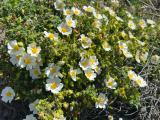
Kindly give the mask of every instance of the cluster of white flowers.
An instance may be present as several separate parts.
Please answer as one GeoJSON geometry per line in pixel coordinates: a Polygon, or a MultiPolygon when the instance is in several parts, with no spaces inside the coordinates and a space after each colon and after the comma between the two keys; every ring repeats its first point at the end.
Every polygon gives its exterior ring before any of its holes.
{"type": "Polygon", "coordinates": [[[82,58],[79,63],[79,65],[82,69],[84,71],[85,75],[90,81],[94,81],[98,73],[99,75],[101,70],[102,69],[100,69],[98,65],[99,65],[99,64],[98,60],[96,56],[90,56],[89,59],[85,58],[82,58]]]}
{"type": "Polygon", "coordinates": [[[30,77],[31,75],[32,79],[36,79],[39,78],[40,74],[41,74],[40,67],[41,65],[42,67],[42,62],[40,54],[39,54],[41,50],[41,48],[36,46],[36,43],[29,44],[27,48],[27,54],[25,51],[25,47],[24,49],[21,45],[20,47],[20,42],[19,44],[16,40],[12,40],[14,41],[11,41],[7,44],[8,48],[8,54],[9,52],[11,59],[10,57],[10,61],[12,64],[22,68],[26,67],[26,70],[29,70],[30,74],[30,77]]]}
{"type": "Polygon", "coordinates": [[[75,28],[77,23],[77,21],[75,20],[73,20],[73,15],[80,16],[81,16],[82,13],[81,10],[77,9],[79,8],[72,7],[71,9],[65,8],[65,5],[62,0],[57,0],[54,4],[56,10],[59,10],[64,12],[62,13],[66,16],[65,21],[60,24],[59,24],[57,28],[60,33],[67,36],[71,34],[72,32],[72,28],[75,28]]]}
{"type": "MultiPolygon", "coordinates": [[[[118,23],[122,23],[125,21],[121,17],[117,16],[116,12],[112,8],[104,6],[104,13],[99,13],[94,7],[90,6],[83,6],[83,12],[78,8],[74,7],[70,8],[66,8],[66,6],[62,0],[57,0],[54,4],[55,9],[62,12],[65,17],[62,23],[57,26],[58,31],[63,35],[69,36],[76,27],[77,25],[77,20],[73,18],[76,16],[88,15],[92,15],[93,19],[92,26],[96,28],[101,32],[102,25],[107,25],[109,21],[107,16],[103,14],[106,13],[105,12],[109,14],[109,18],[113,18],[118,23]]],[[[8,52],[10,56],[10,62],[14,65],[21,68],[26,68],[29,72],[32,79],[36,79],[40,78],[41,72],[40,66],[42,66],[42,62],[40,53],[42,49],[35,44],[37,43],[32,43],[28,45],[27,50],[23,47],[23,44],[19,43],[15,40],[9,42],[7,46],[8,48],[8,52]]],[[[51,62],[45,70],[45,73],[48,78],[45,85],[46,91],[50,91],[55,94],[59,93],[64,86],[61,79],[64,78],[60,71],[62,66],[52,63],[51,62]]],[[[101,72],[100,64],[96,56],[94,55],[87,58],[82,56],[80,62],[79,60],[79,65],[83,71],[87,79],[93,82],[101,72]]],[[[147,21],[140,19],[137,25],[135,21],[134,23],[134,18],[130,12],[126,11],[127,19],[128,26],[130,30],[126,33],[125,30],[120,31],[120,34],[123,39],[127,38],[131,39],[135,39],[139,45],[144,46],[145,43],[141,41],[136,39],[136,38],[132,32],[139,27],[143,29],[148,26],[154,27],[155,23],[153,20],[147,19],[147,21]]],[[[138,87],[143,87],[148,86],[146,82],[141,76],[136,74],[134,71],[130,70],[128,74],[129,79],[133,81],[134,84],[140,86],[138,87]]],[[[84,51],[92,47],[93,42],[87,33],[80,33],[79,39],[77,38],[80,42],[84,51]]],[[[11,102],[15,96],[14,90],[10,87],[7,87],[2,90],[1,97],[2,95],[2,101],[7,102],[11,102]]],[[[104,93],[100,93],[95,104],[96,108],[101,108],[105,109],[108,102],[108,99],[104,93]]],[[[127,58],[132,58],[133,56],[128,49],[128,42],[132,42],[129,40],[125,42],[118,41],[118,45],[123,54],[127,58]]],[[[35,107],[39,100],[37,100],[29,104],[29,109],[34,113],[27,116],[24,120],[35,120],[37,119],[33,116],[38,113],[35,107]]],[[[113,90],[117,88],[118,85],[115,79],[109,76],[108,78],[103,81],[106,87],[113,90]]],[[[135,58],[138,63],[146,61],[148,54],[148,52],[141,53],[138,49],[137,51],[135,57],[135,58]]],[[[69,71],[69,74],[73,81],[77,81],[77,75],[81,73],[81,70],[78,68],[74,69],[71,67],[69,71]]],[[[44,37],[48,38],[51,40],[58,41],[59,39],[58,33],[55,32],[51,33],[44,30],[44,37]]],[[[112,49],[110,42],[104,40],[102,43],[102,48],[106,51],[111,51],[112,49]]],[[[152,56],[152,64],[159,64],[160,56],[152,56]]],[[[119,0],[111,0],[112,5],[119,5],[119,0]]],[[[53,118],[53,120],[67,120],[63,115],[58,118],[53,118]]]]}
{"type": "Polygon", "coordinates": [[[137,75],[134,71],[130,70],[129,72],[128,70],[128,76],[131,81],[132,79],[134,83],[140,87],[144,87],[148,85],[147,84],[145,80],[139,75],[137,75]]]}
{"type": "Polygon", "coordinates": [[[46,68],[45,73],[49,79],[46,80],[47,84],[46,82],[46,89],[47,91],[51,91],[53,93],[57,93],[63,88],[63,84],[61,83],[61,79],[59,79],[63,77],[63,76],[60,72],[61,67],[58,66],[53,63],[50,63],[52,64],[48,64],[50,65],[46,68]]]}
{"type": "MultiPolygon", "coordinates": [[[[138,23],[138,26],[139,24],[140,28],[144,29],[144,28],[148,26],[146,25],[150,25],[151,27],[155,27],[155,23],[156,24],[153,20],[147,19],[147,21],[143,20],[145,19],[140,19],[138,23]]],[[[137,29],[136,28],[136,25],[133,21],[134,17],[130,14],[132,13],[129,13],[127,10],[126,13],[129,19],[130,18],[129,22],[128,20],[128,27],[133,30],[137,29]],[[132,19],[132,20],[131,21],[131,19],[132,19]]]]}

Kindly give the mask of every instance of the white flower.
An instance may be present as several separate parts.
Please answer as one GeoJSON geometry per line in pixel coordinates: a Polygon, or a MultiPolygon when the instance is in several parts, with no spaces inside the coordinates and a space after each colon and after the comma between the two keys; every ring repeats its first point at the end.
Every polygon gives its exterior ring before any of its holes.
{"type": "Polygon", "coordinates": [[[106,26],[107,24],[108,26],[108,23],[109,21],[107,16],[103,14],[102,16],[106,26]]]}
{"type": "Polygon", "coordinates": [[[75,28],[77,23],[77,21],[72,19],[72,17],[68,16],[65,18],[67,26],[75,28]]]}
{"type": "Polygon", "coordinates": [[[108,42],[104,41],[106,42],[103,42],[102,46],[105,51],[110,51],[111,49],[111,47],[108,42]]]}
{"type": "Polygon", "coordinates": [[[106,79],[105,82],[106,86],[111,89],[116,89],[117,85],[117,82],[111,77],[110,76],[108,82],[106,79]]]}
{"type": "Polygon", "coordinates": [[[155,27],[155,23],[156,25],[155,21],[148,19],[147,18],[147,23],[151,25],[151,27],[155,27]]]}
{"type": "Polygon", "coordinates": [[[79,65],[83,70],[87,70],[90,66],[89,60],[87,59],[82,58],[79,63],[79,65]]]}
{"type": "Polygon", "coordinates": [[[72,28],[70,28],[67,24],[63,23],[59,24],[61,25],[57,25],[59,26],[57,27],[60,33],[64,34],[62,35],[67,35],[67,36],[71,34],[72,32],[72,28]]]}
{"type": "Polygon", "coordinates": [[[24,48],[19,46],[16,40],[12,40],[14,41],[10,41],[7,45],[8,49],[8,53],[11,55],[18,55],[24,52],[25,49],[24,48]]]}
{"type": "Polygon", "coordinates": [[[128,18],[133,19],[133,17],[130,12],[126,11],[125,11],[127,15],[128,18]]]}
{"type": "Polygon", "coordinates": [[[128,46],[126,45],[127,44],[120,41],[118,41],[119,45],[119,49],[123,51],[126,50],[128,50],[128,46]]]}
{"type": "Polygon", "coordinates": [[[139,25],[143,30],[146,26],[147,28],[147,24],[146,23],[142,18],[139,22],[139,25]]]}
{"type": "Polygon", "coordinates": [[[22,120],[37,120],[36,117],[33,116],[33,114],[29,114],[31,115],[27,115],[25,119],[22,120]]]}
{"type": "Polygon", "coordinates": [[[38,99],[36,100],[32,103],[29,104],[29,107],[30,111],[34,112],[33,113],[33,114],[37,114],[38,113],[36,109],[37,108],[35,108],[39,101],[38,99]]]}
{"type": "Polygon", "coordinates": [[[141,53],[140,55],[140,59],[144,62],[147,60],[148,56],[148,52],[144,52],[146,53],[141,53]]]}
{"type": "Polygon", "coordinates": [[[63,9],[65,6],[64,2],[61,0],[56,0],[56,2],[54,2],[55,9],[58,10],[63,10],[63,9]]]}
{"type": "Polygon", "coordinates": [[[109,14],[113,17],[117,16],[116,15],[115,11],[108,7],[103,8],[110,13],[109,14]]]}
{"type": "Polygon", "coordinates": [[[97,19],[96,18],[92,24],[93,27],[100,29],[101,25],[102,27],[102,22],[99,20],[97,19]]]}
{"type": "Polygon", "coordinates": [[[135,80],[137,78],[137,74],[133,71],[132,70],[128,71],[128,76],[130,80],[135,80]]]}
{"type": "Polygon", "coordinates": [[[27,70],[34,68],[36,65],[36,58],[28,54],[26,54],[22,56],[20,60],[20,63],[19,63],[22,68],[26,67],[26,71],[27,70]]]}
{"type": "Polygon", "coordinates": [[[90,6],[83,6],[83,9],[87,12],[94,12],[95,10],[96,9],[90,6]]]}
{"type": "Polygon", "coordinates": [[[39,67],[35,68],[34,68],[30,70],[29,69],[30,75],[32,78],[33,79],[38,79],[40,76],[41,72],[39,67]]]}
{"type": "Polygon", "coordinates": [[[117,0],[111,0],[111,2],[113,5],[117,5],[118,6],[119,5],[119,1],[117,0]]]}
{"type": "Polygon", "coordinates": [[[124,30],[123,32],[122,30],[121,35],[124,39],[127,35],[124,30]]]}
{"type": "Polygon", "coordinates": [[[114,17],[115,16],[116,16],[115,10],[114,12],[112,9],[109,9],[109,14],[114,17]]]}
{"type": "Polygon", "coordinates": [[[2,101],[4,101],[6,104],[7,102],[11,103],[11,102],[15,96],[15,94],[14,90],[10,87],[6,87],[2,90],[1,94],[2,98],[1,97],[2,101]]]}
{"type": "Polygon", "coordinates": [[[78,8],[72,7],[72,10],[75,15],[80,16],[82,13],[78,8]]]}
{"type": "Polygon", "coordinates": [[[97,74],[99,75],[100,74],[102,70],[101,70],[100,66],[96,66],[96,68],[94,69],[97,74]]]}
{"type": "Polygon", "coordinates": [[[10,61],[12,64],[17,66],[18,68],[20,60],[22,56],[23,55],[10,55],[10,61]]]}
{"type": "Polygon", "coordinates": [[[129,30],[128,35],[129,33],[129,38],[134,39],[136,38],[134,36],[129,30]]]}
{"type": "Polygon", "coordinates": [[[128,23],[128,27],[132,29],[133,30],[137,29],[136,28],[136,27],[135,23],[131,20],[129,20],[128,23]]]}
{"type": "Polygon", "coordinates": [[[123,22],[123,19],[117,16],[115,17],[117,21],[123,22]]]}
{"type": "Polygon", "coordinates": [[[77,80],[76,76],[81,73],[80,69],[75,69],[71,68],[69,72],[69,74],[74,82],[75,81],[77,80]]]}
{"type": "Polygon", "coordinates": [[[142,46],[146,45],[144,44],[146,43],[139,40],[137,40],[138,44],[142,46]]]}
{"type": "Polygon", "coordinates": [[[156,65],[160,63],[160,56],[156,55],[153,55],[151,58],[151,63],[156,65]]]}
{"type": "Polygon", "coordinates": [[[133,56],[131,53],[126,50],[123,50],[123,54],[124,54],[126,58],[132,58],[133,56]]]}
{"type": "Polygon", "coordinates": [[[43,62],[40,54],[36,57],[36,66],[35,67],[43,66],[43,62]]]}
{"type": "Polygon", "coordinates": [[[29,46],[27,48],[27,53],[31,55],[32,56],[33,56],[37,57],[39,54],[41,50],[41,48],[36,46],[36,43],[31,43],[33,44],[29,44],[29,46]]]}
{"type": "Polygon", "coordinates": [[[151,24],[156,24],[155,21],[148,19],[147,18],[147,23],[153,25],[151,24]]]}
{"type": "Polygon", "coordinates": [[[53,120],[67,120],[65,119],[67,118],[62,115],[61,115],[58,117],[53,118],[53,120]]]}
{"type": "Polygon", "coordinates": [[[137,76],[135,80],[133,81],[140,87],[146,87],[147,85],[146,81],[140,76],[137,76]]]}
{"type": "Polygon", "coordinates": [[[135,56],[136,61],[139,63],[141,62],[140,59],[140,51],[138,49],[135,56]]]}
{"type": "Polygon", "coordinates": [[[108,102],[108,99],[105,94],[101,93],[100,93],[95,104],[96,108],[101,108],[105,109],[108,102]]]}
{"type": "Polygon", "coordinates": [[[108,120],[114,120],[113,116],[112,115],[108,115],[108,120]]]}
{"type": "Polygon", "coordinates": [[[89,58],[89,62],[90,68],[95,69],[99,63],[97,57],[95,56],[90,56],[89,58]]]}
{"type": "Polygon", "coordinates": [[[100,20],[101,19],[103,18],[101,14],[100,14],[95,11],[93,11],[93,14],[95,18],[100,20]]]}
{"type": "Polygon", "coordinates": [[[50,65],[46,68],[45,73],[47,76],[47,77],[52,78],[58,77],[62,77],[62,73],[61,75],[60,70],[61,68],[53,63],[50,63],[52,64],[48,64],[50,65]]]}
{"type": "Polygon", "coordinates": [[[46,86],[46,90],[49,91],[51,91],[53,93],[59,93],[59,91],[63,88],[63,84],[62,84],[60,79],[59,78],[56,78],[52,79],[48,79],[46,86]]]}
{"type": "Polygon", "coordinates": [[[54,33],[49,33],[46,31],[44,31],[45,37],[50,38],[48,39],[57,41],[58,39],[58,34],[56,33],[52,34],[54,33]]]}
{"type": "Polygon", "coordinates": [[[78,39],[81,41],[83,49],[84,48],[85,49],[91,47],[92,41],[91,39],[83,34],[82,33],[80,37],[82,38],[78,39]]]}
{"type": "Polygon", "coordinates": [[[139,63],[142,61],[145,62],[146,61],[148,56],[148,52],[142,53],[144,52],[140,52],[138,49],[135,56],[136,61],[139,63]]]}
{"type": "Polygon", "coordinates": [[[69,16],[73,15],[73,11],[70,9],[63,9],[63,13],[65,16],[69,16]]]}
{"type": "Polygon", "coordinates": [[[95,70],[88,69],[83,72],[85,72],[85,76],[91,81],[94,81],[97,75],[96,74],[94,71],[95,70]]]}

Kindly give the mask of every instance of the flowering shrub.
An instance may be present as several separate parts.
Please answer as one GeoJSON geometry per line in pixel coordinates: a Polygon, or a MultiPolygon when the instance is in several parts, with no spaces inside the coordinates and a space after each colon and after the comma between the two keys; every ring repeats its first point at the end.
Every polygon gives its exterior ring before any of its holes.
{"type": "MultiPolygon", "coordinates": [[[[84,0],[82,3],[78,2],[71,2],[58,0],[47,4],[39,5],[36,2],[30,3],[30,1],[21,1],[19,2],[12,0],[9,2],[5,2],[6,6],[2,8],[3,17],[2,22],[7,25],[5,45],[3,48],[4,58],[4,64],[9,68],[11,73],[9,77],[11,81],[3,83],[7,86],[2,91],[2,101],[7,102],[11,102],[14,98],[28,100],[32,103],[28,106],[33,113],[34,114],[38,114],[39,119],[48,120],[67,119],[72,116],[74,119],[78,118],[80,112],[85,108],[95,107],[101,109],[111,109],[114,101],[119,98],[137,107],[141,104],[139,102],[140,96],[139,87],[146,87],[147,83],[141,75],[141,70],[147,59],[148,53],[149,52],[148,41],[153,38],[156,33],[152,32],[156,26],[155,22],[149,19],[146,20],[136,17],[129,12],[117,1],[108,1],[104,3],[100,1],[90,3],[84,0]]],[[[36,119],[31,113],[23,120],[36,119]]],[[[4,69],[4,75],[8,76],[4,69]]]]}

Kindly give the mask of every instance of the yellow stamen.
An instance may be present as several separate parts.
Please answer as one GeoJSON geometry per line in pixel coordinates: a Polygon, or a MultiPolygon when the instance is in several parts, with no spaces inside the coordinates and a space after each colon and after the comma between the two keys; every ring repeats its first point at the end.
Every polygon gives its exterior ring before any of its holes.
{"type": "Polygon", "coordinates": [[[68,20],[67,23],[68,26],[72,26],[72,20],[68,20]]]}
{"type": "Polygon", "coordinates": [[[87,67],[88,66],[88,62],[86,61],[82,61],[81,65],[82,63],[82,66],[87,67]]]}
{"type": "Polygon", "coordinates": [[[24,63],[28,65],[29,64],[31,63],[31,59],[30,58],[26,58],[25,60],[24,58],[24,63]]]}
{"type": "Polygon", "coordinates": [[[113,86],[113,82],[111,81],[109,81],[108,84],[108,86],[113,86]]]}
{"type": "Polygon", "coordinates": [[[142,84],[142,81],[139,79],[137,79],[136,82],[139,86],[140,85],[142,84]]]}
{"type": "Polygon", "coordinates": [[[53,72],[53,74],[57,72],[57,71],[56,67],[52,67],[50,70],[52,74],[53,72]]]}
{"type": "Polygon", "coordinates": [[[36,54],[38,52],[38,48],[34,47],[32,48],[31,49],[33,54],[36,54]]]}
{"type": "Polygon", "coordinates": [[[6,95],[7,97],[11,97],[12,95],[12,93],[11,92],[7,92],[6,95]]]}
{"type": "Polygon", "coordinates": [[[123,45],[119,45],[120,50],[121,49],[124,49],[124,46],[123,45]]]}
{"type": "Polygon", "coordinates": [[[134,76],[132,73],[128,75],[128,76],[131,80],[134,76]]]}
{"type": "Polygon", "coordinates": [[[51,89],[56,89],[58,87],[57,83],[53,82],[51,85],[51,89]]]}
{"type": "Polygon", "coordinates": [[[13,48],[16,52],[17,51],[20,49],[18,45],[14,45],[13,48]]]}
{"type": "Polygon", "coordinates": [[[68,30],[64,27],[61,28],[63,29],[61,29],[63,33],[66,33],[67,31],[68,30]]]}
{"type": "Polygon", "coordinates": [[[78,15],[79,13],[78,9],[77,11],[76,9],[74,12],[75,15],[78,15]]]}
{"type": "Polygon", "coordinates": [[[69,15],[71,14],[71,11],[70,10],[66,10],[66,14],[69,15]]]}
{"type": "Polygon", "coordinates": [[[53,39],[54,39],[54,34],[50,33],[49,32],[48,38],[53,39]]]}
{"type": "Polygon", "coordinates": [[[76,76],[76,72],[77,71],[73,70],[71,71],[70,72],[71,77],[72,76],[76,76]]]}
{"type": "Polygon", "coordinates": [[[19,59],[20,61],[20,56],[19,55],[17,56],[16,57],[17,62],[19,59]]]}
{"type": "Polygon", "coordinates": [[[90,63],[91,65],[95,64],[95,60],[92,58],[90,58],[90,63]]]}
{"type": "Polygon", "coordinates": [[[86,76],[90,78],[92,76],[92,72],[88,72],[87,71],[86,76]]]}
{"type": "Polygon", "coordinates": [[[40,72],[36,69],[32,72],[36,75],[40,74],[38,73],[40,72]]]}

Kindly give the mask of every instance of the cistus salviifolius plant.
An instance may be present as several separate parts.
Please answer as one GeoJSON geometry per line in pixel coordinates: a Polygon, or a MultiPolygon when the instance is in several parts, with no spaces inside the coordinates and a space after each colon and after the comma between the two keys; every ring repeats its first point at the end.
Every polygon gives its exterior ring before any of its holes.
{"type": "Polygon", "coordinates": [[[140,94],[139,87],[147,87],[147,83],[141,74],[142,74],[141,70],[146,62],[149,52],[148,41],[156,36],[156,32],[154,31],[156,24],[153,20],[140,18],[132,14],[120,4],[117,0],[104,2],[100,1],[90,2],[84,0],[82,1],[67,1],[57,0],[45,2],[41,1],[20,1],[13,0],[4,2],[5,6],[2,6],[2,17],[1,22],[6,25],[6,37],[3,48],[4,62],[9,69],[9,73],[2,69],[3,74],[9,77],[9,81],[4,81],[5,86],[1,94],[3,102],[10,102],[14,99],[30,100],[29,110],[34,113],[26,116],[25,120],[33,119],[52,120],[67,119],[72,118],[77,119],[84,108],[90,108],[105,109],[107,110],[112,109],[112,104],[119,98],[126,102],[136,107],[140,106],[140,94]]]}

